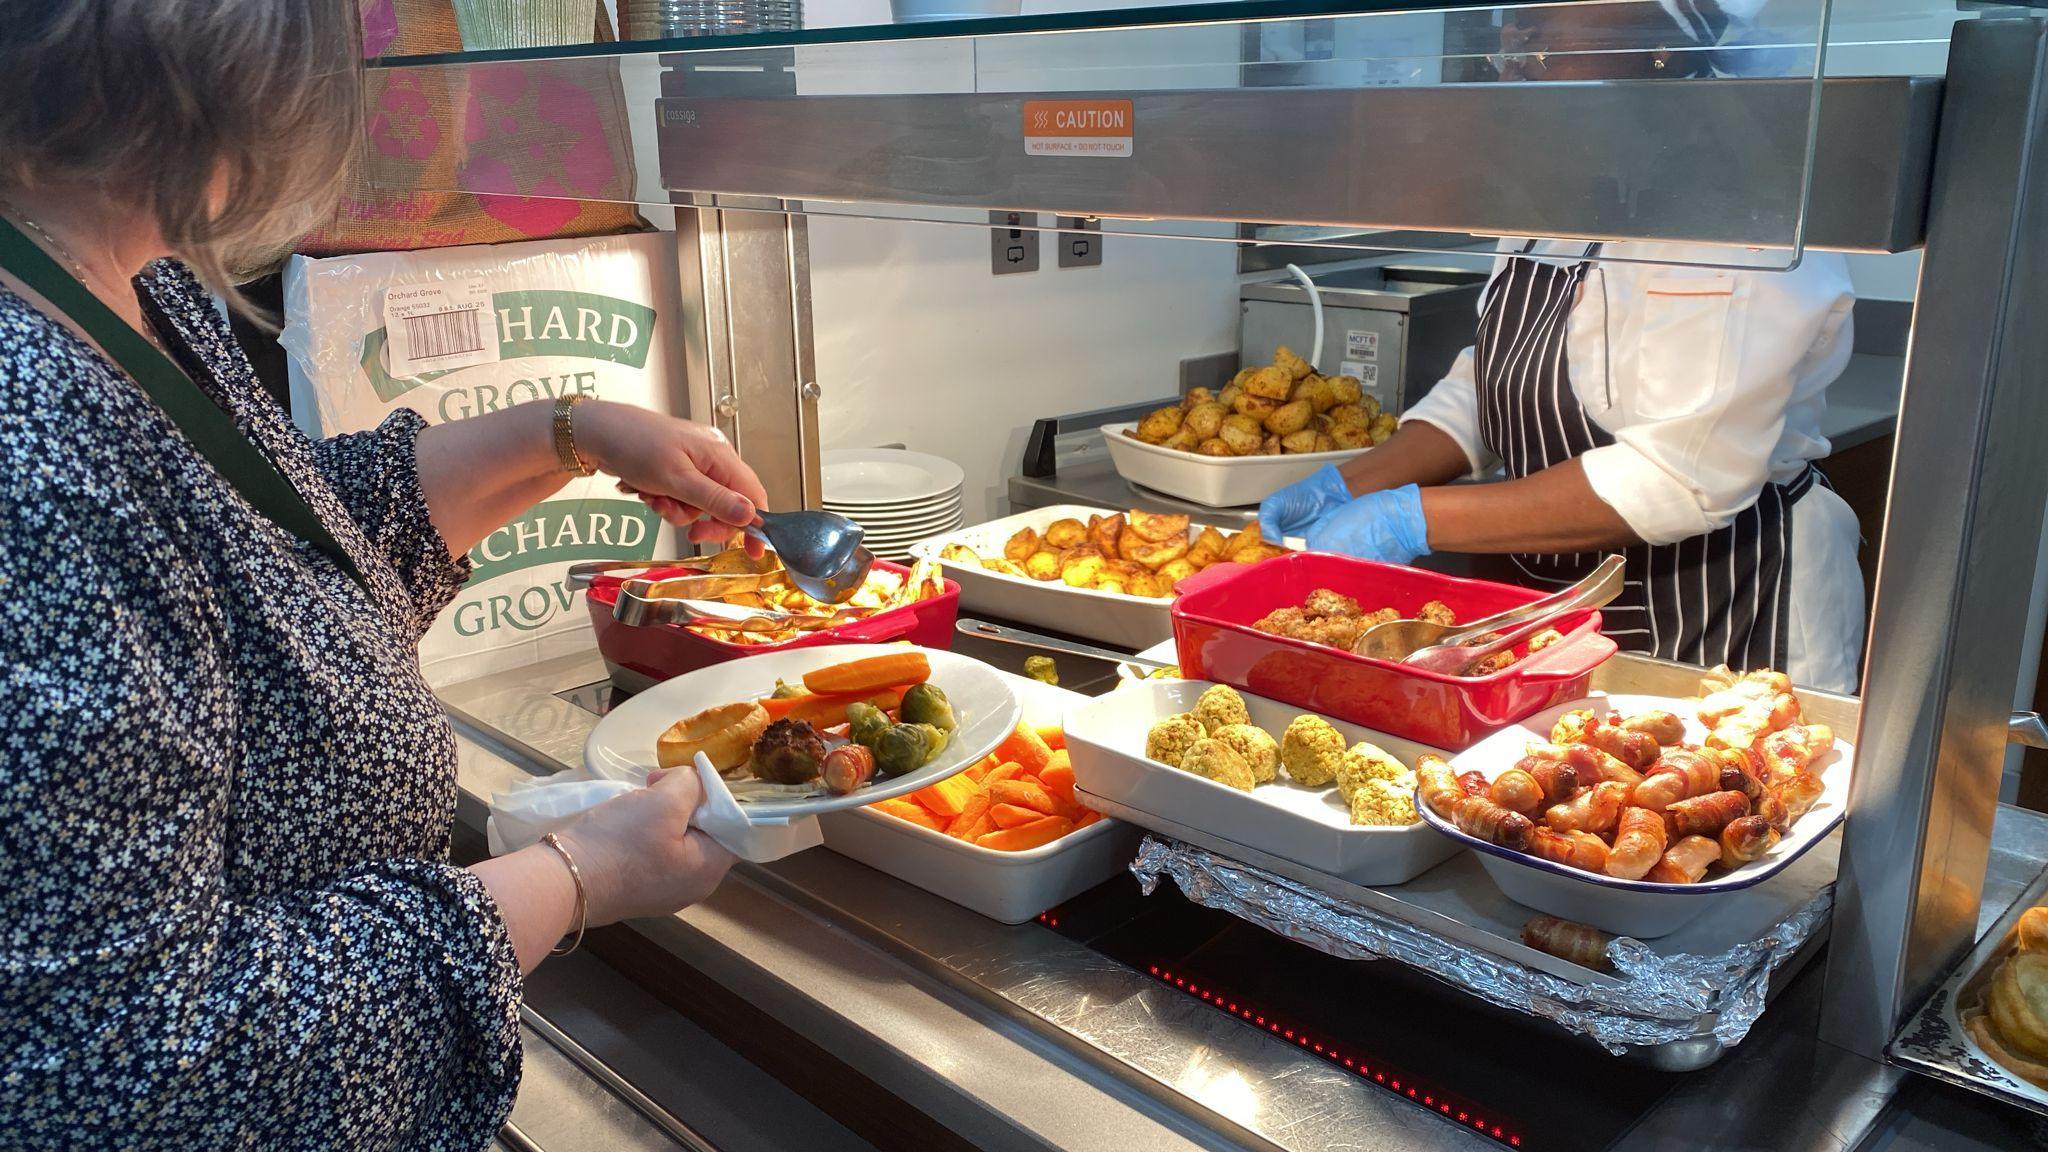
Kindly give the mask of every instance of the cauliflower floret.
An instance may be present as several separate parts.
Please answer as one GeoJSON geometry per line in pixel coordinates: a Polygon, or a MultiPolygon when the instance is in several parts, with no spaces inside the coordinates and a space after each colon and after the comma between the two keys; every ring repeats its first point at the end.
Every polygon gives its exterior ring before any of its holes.
{"type": "Polygon", "coordinates": [[[1369,743],[1363,742],[1351,746],[1343,755],[1336,769],[1336,784],[1348,803],[1368,780],[1382,779],[1410,789],[1416,785],[1413,774],[1396,759],[1381,749],[1369,743]]]}
{"type": "Polygon", "coordinates": [[[1205,738],[1196,741],[1189,749],[1180,766],[1183,770],[1226,786],[1249,792],[1253,789],[1255,782],[1252,770],[1243,757],[1228,743],[1217,739],[1205,738]]]}
{"type": "Polygon", "coordinates": [[[1344,738],[1328,722],[1317,716],[1303,715],[1291,722],[1283,735],[1280,750],[1281,763],[1294,781],[1306,787],[1319,788],[1328,786],[1335,778],[1345,750],[1344,738]]]}
{"type": "Polygon", "coordinates": [[[1172,766],[1179,766],[1190,748],[1206,736],[1202,726],[1191,714],[1177,714],[1156,722],[1148,732],[1146,740],[1146,755],[1149,759],[1172,766]]]}
{"type": "Polygon", "coordinates": [[[1413,785],[1404,787],[1388,779],[1370,778],[1348,796],[1348,805],[1351,823],[1362,826],[1404,826],[1416,823],[1418,818],[1414,802],[1413,785]]]}
{"type": "Polygon", "coordinates": [[[1260,728],[1247,724],[1228,724],[1211,732],[1211,738],[1229,745],[1247,762],[1256,783],[1270,783],[1277,778],[1279,759],[1279,746],[1272,736],[1260,728]]]}
{"type": "Polygon", "coordinates": [[[1248,709],[1241,696],[1233,689],[1224,685],[1215,685],[1202,692],[1192,714],[1209,735],[1228,725],[1249,723],[1248,709]]]}

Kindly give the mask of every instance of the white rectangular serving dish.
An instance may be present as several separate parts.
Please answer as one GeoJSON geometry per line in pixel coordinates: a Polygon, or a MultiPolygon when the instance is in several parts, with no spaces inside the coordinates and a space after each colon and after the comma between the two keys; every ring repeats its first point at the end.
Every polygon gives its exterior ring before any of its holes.
{"type": "MultiPolygon", "coordinates": [[[[1156,815],[1171,824],[1202,829],[1284,860],[1364,886],[1403,884],[1456,853],[1457,846],[1422,823],[1396,829],[1352,826],[1346,806],[1334,786],[1314,791],[1282,780],[1243,792],[1145,758],[1146,733],[1159,719],[1191,710],[1209,682],[1162,680],[1128,683],[1069,712],[1065,731],[1078,787],[1140,813],[1156,815]]],[[[1420,754],[1438,750],[1338,720],[1330,721],[1348,743],[1369,742],[1411,766],[1420,754]]],[[[1278,737],[1303,709],[1242,692],[1253,724],[1278,737]]]]}
{"type": "Polygon", "coordinates": [[[1306,477],[1328,463],[1338,463],[1356,457],[1370,448],[1288,455],[1237,457],[1213,457],[1145,443],[1128,434],[1136,428],[1135,424],[1104,426],[1103,437],[1118,473],[1133,484],[1212,507],[1235,507],[1256,504],[1278,489],[1306,477]]]}
{"type": "MultiPolygon", "coordinates": [[[[961,564],[944,563],[945,574],[961,586],[961,611],[987,614],[1123,648],[1142,649],[1171,638],[1170,599],[1158,599],[1072,587],[1058,581],[1040,581],[961,564]]],[[[1006,540],[1026,526],[1040,532],[1055,521],[1070,518],[1086,523],[1090,516],[1116,515],[1118,511],[1069,504],[1030,510],[922,541],[910,549],[914,558],[938,560],[945,546],[961,543],[983,557],[1001,557],[1006,540]]],[[[1191,532],[1199,532],[1201,525],[1191,525],[1191,532]]]]}
{"type": "MultiPolygon", "coordinates": [[[[1837,734],[1835,749],[1817,762],[1825,788],[1820,798],[1764,857],[1731,871],[1716,870],[1699,883],[1687,885],[1624,880],[1564,866],[1469,836],[1418,803],[1424,821],[1445,835],[1476,850],[1487,873],[1510,899],[1543,913],[1587,924],[1613,934],[1646,940],[1671,933],[1705,910],[1715,900],[1768,881],[1821,841],[1844,820],[1854,749],[1837,734]]],[[[1695,714],[1697,701],[1657,696],[1598,695],[1558,706],[1500,730],[1449,760],[1455,772],[1477,771],[1490,780],[1521,761],[1530,742],[1547,743],[1555,720],[1569,710],[1588,708],[1599,714],[1670,710],[1686,721],[1686,743],[1702,743],[1708,733],[1695,714]]]]}
{"type": "MultiPolygon", "coordinates": [[[[1038,848],[1013,853],[980,847],[879,812],[858,808],[819,816],[825,847],[999,922],[1024,923],[1121,872],[1132,859],[1140,833],[1131,825],[1107,818],[1038,848]]],[[[1025,724],[1057,724],[1070,706],[1087,701],[1085,696],[1029,679],[998,672],[1016,685],[1025,724]]]]}

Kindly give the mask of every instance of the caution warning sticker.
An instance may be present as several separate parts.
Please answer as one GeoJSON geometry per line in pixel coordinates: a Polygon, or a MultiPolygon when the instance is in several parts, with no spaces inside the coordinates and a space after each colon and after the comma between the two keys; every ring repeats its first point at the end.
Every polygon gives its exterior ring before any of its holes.
{"type": "Polygon", "coordinates": [[[1126,158],[1133,155],[1133,101],[1131,100],[1027,100],[1023,106],[1023,130],[1027,155],[1126,158]]]}

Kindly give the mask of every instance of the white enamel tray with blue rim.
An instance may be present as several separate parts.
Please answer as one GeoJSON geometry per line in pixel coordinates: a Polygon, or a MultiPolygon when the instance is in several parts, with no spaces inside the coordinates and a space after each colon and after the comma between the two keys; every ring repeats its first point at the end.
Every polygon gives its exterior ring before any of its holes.
{"type": "MultiPolygon", "coordinates": [[[[905,651],[912,646],[900,645],[832,645],[759,654],[705,667],[654,685],[623,703],[602,718],[585,743],[585,763],[601,777],[639,783],[655,766],[658,737],[676,722],[715,706],[767,697],[781,680],[797,684],[807,672],[859,659],[905,651]]],[[[930,682],[945,692],[960,721],[952,739],[936,760],[902,776],[879,780],[851,794],[741,803],[740,808],[753,820],[793,818],[858,807],[907,793],[955,774],[980,761],[1016,729],[1021,708],[1013,685],[987,664],[943,650],[920,649],[930,661],[930,682]]]]}
{"type": "MultiPolygon", "coordinates": [[[[1418,802],[1423,819],[1441,833],[1475,850],[1487,874],[1510,899],[1543,913],[1587,924],[1612,934],[1647,939],[1668,934],[1702,912],[1713,899],[1739,899],[1743,891],[1770,880],[1838,827],[1844,819],[1854,752],[1837,731],[1835,749],[1815,763],[1825,787],[1820,798],[1764,857],[1729,872],[1714,866],[1700,883],[1687,885],[1633,881],[1589,873],[1487,842],[1462,832],[1418,802]]],[[[1685,743],[1702,744],[1708,733],[1696,716],[1697,700],[1635,695],[1599,695],[1553,708],[1500,730],[1449,760],[1457,774],[1476,770],[1490,781],[1522,759],[1530,742],[1547,743],[1555,721],[1566,712],[1581,708],[1624,716],[1654,710],[1672,711],[1686,722],[1685,743]]]]}

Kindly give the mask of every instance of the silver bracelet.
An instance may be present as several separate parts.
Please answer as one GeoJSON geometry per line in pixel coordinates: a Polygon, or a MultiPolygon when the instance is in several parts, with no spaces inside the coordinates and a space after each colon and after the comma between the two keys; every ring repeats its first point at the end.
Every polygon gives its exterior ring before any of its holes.
{"type": "Polygon", "coordinates": [[[541,837],[541,842],[558,854],[568,869],[575,887],[576,895],[574,929],[572,934],[566,937],[566,944],[557,944],[549,954],[553,956],[563,956],[574,952],[581,944],[587,925],[587,901],[585,887],[576,861],[556,832],[548,832],[541,837]]]}

